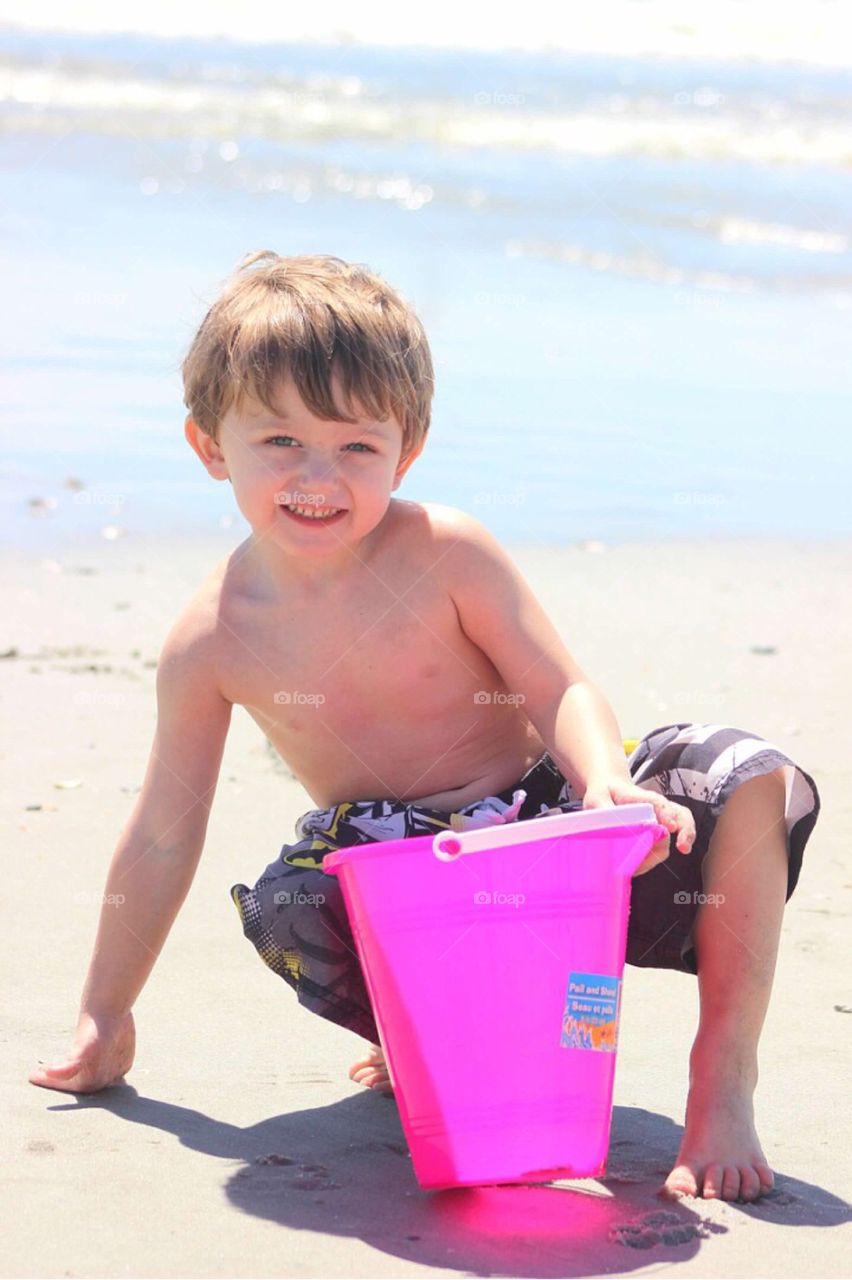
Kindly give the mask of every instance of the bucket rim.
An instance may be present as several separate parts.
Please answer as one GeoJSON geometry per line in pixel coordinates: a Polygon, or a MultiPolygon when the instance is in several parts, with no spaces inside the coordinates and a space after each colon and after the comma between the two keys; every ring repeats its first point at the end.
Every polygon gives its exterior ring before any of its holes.
{"type": "Polygon", "coordinates": [[[669,833],[658,824],[652,804],[639,803],[532,818],[521,821],[458,832],[448,829],[435,835],[430,834],[389,841],[372,841],[331,851],[323,857],[322,869],[324,873],[335,874],[356,859],[399,856],[391,851],[402,842],[412,852],[419,851],[419,845],[430,844],[437,861],[454,862],[464,854],[493,850],[508,844],[539,842],[572,835],[598,835],[609,831],[616,835],[636,834],[640,830],[657,829],[659,838],[669,833]]]}

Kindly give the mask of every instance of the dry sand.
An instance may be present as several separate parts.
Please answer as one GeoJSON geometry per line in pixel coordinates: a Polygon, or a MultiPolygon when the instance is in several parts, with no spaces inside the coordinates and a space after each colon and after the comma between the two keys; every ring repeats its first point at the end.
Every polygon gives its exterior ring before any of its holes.
{"type": "Polygon", "coordinates": [[[664,1207],[654,1194],[677,1149],[686,1089],[686,1059],[697,1012],[694,978],[627,968],[609,1176],[600,1182],[429,1193],[417,1188],[394,1103],[349,1082],[346,1069],[365,1042],[305,1012],[244,939],[227,890],[236,879],[252,882],[312,803],[267,749],[245,712],[235,713],[205,851],[196,881],[137,1008],[138,1057],[126,1085],[80,1100],[29,1086],[26,1075],[37,1057],[54,1062],[69,1045],[109,858],[143,773],[154,724],[154,662],[172,616],[230,542],[152,541],[128,537],[56,553],[6,552],[1,650],[16,651],[0,663],[6,718],[4,793],[7,816],[3,1098],[7,1138],[0,1270],[4,1276],[578,1276],[664,1272],[673,1276],[844,1276],[852,1271],[852,1246],[843,1196],[850,1188],[848,1101],[850,1017],[850,688],[852,543],[744,540],[608,547],[603,552],[516,547],[514,554],[575,655],[611,699],[626,737],[686,718],[738,724],[778,743],[816,777],[824,806],[785,920],[775,988],[762,1043],[757,1125],[778,1181],[772,1199],[750,1206],[694,1201],[664,1207]],[[675,1214],[680,1242],[635,1249],[618,1242],[614,1229],[665,1209],[675,1214]],[[272,1154],[293,1163],[263,1163],[272,1154]]]}

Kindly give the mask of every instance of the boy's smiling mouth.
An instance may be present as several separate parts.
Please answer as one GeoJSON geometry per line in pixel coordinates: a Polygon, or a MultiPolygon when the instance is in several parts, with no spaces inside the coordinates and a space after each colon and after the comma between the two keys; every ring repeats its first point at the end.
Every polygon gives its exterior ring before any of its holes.
{"type": "Polygon", "coordinates": [[[290,518],[303,524],[309,524],[326,525],[338,522],[346,513],[346,509],[336,508],[328,508],[324,510],[292,504],[278,503],[280,507],[290,518]]]}

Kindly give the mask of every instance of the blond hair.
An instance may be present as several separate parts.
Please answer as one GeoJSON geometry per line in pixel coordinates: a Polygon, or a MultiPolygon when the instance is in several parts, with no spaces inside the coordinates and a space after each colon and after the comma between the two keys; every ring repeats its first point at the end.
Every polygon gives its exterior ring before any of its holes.
{"type": "Polygon", "coordinates": [[[185,405],[201,430],[216,439],[223,416],[247,394],[275,413],[274,395],[282,377],[291,378],[308,409],[322,419],[355,423],[353,400],[376,421],[394,416],[403,429],[403,458],[423,443],[429,428],[434,375],[426,333],[412,309],[386,282],[363,266],[325,255],[283,257],[267,249],[244,258],[205,317],[182,364],[185,405]],[[333,402],[331,375],[338,375],[346,414],[333,402]]]}

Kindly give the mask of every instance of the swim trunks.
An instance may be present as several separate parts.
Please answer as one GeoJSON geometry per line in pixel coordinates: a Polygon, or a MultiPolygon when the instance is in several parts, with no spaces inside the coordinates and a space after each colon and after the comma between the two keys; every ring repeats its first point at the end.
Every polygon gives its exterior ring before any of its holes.
{"type": "MultiPolygon", "coordinates": [[[[296,843],[286,844],[251,889],[238,883],[230,891],[245,933],[266,965],[293,987],[302,1006],[377,1043],[378,1034],[337,877],[322,872],[322,860],[329,851],[356,845],[532,819],[552,810],[568,812],[582,808],[582,803],[547,752],[512,787],[450,813],[390,800],[346,802],[305,813],[296,823],[296,843]]],[[[789,850],[787,899],[797,884],[805,846],[819,814],[820,800],[814,780],[779,749],[753,733],[724,725],[683,723],[660,727],[626,745],[632,781],[691,809],[696,825],[696,839],[689,856],[677,854],[632,881],[627,951],[628,964],[698,973],[693,928],[703,889],[702,867],[718,817],[737,787],[745,781],[783,766],[786,780],[785,819],[789,850]]]]}

